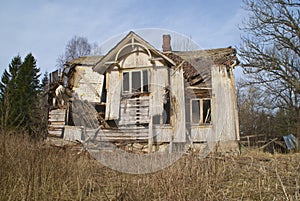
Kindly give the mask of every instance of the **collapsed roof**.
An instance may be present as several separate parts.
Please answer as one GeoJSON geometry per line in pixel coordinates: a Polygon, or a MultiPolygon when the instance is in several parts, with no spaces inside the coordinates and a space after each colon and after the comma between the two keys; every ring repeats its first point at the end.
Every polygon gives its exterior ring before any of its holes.
{"type": "Polygon", "coordinates": [[[204,50],[184,51],[168,51],[162,52],[156,49],[143,39],[135,33],[131,31],[128,35],[123,38],[120,42],[105,55],[91,56],[84,56],[73,60],[66,63],[65,75],[68,77],[72,76],[75,66],[90,66],[96,71],[103,74],[109,65],[107,65],[108,61],[113,62],[117,62],[115,56],[119,56],[120,50],[124,47],[134,43],[139,43],[143,46],[150,52],[152,52],[152,57],[154,53],[155,54],[163,58],[169,65],[177,67],[180,66],[183,68],[184,74],[184,78],[189,82],[190,86],[197,88],[202,88],[209,87],[206,83],[210,83],[211,75],[211,67],[215,65],[223,65],[228,68],[233,67],[239,63],[236,54],[236,50],[230,47],[226,48],[221,48],[204,50]]]}

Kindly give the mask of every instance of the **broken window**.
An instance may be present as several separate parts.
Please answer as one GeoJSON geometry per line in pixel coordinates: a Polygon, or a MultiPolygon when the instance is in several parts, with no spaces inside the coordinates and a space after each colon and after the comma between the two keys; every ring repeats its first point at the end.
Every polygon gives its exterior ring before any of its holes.
{"type": "Polygon", "coordinates": [[[203,117],[202,115],[203,122],[204,124],[212,122],[211,121],[211,103],[210,99],[204,99],[202,103],[203,103],[203,117]]]}
{"type": "Polygon", "coordinates": [[[211,100],[209,99],[192,99],[191,102],[191,123],[192,125],[209,124],[211,123],[211,100]]]}
{"type": "Polygon", "coordinates": [[[145,93],[149,92],[149,74],[148,70],[143,70],[141,71],[129,71],[123,72],[123,85],[122,90],[123,94],[138,93],[143,92],[141,93],[145,93]]]}
{"type": "Polygon", "coordinates": [[[165,96],[164,98],[163,107],[163,111],[161,115],[154,115],[153,118],[153,124],[169,125],[171,120],[171,105],[170,98],[168,90],[164,95],[165,96]]]}

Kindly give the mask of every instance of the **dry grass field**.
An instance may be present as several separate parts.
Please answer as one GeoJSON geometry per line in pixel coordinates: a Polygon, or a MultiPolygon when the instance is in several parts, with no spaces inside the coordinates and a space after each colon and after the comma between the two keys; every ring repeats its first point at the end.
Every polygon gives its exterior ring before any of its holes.
{"type": "Polygon", "coordinates": [[[240,156],[231,156],[224,157],[211,155],[205,159],[199,160],[197,154],[185,155],[171,166],[155,173],[140,175],[134,175],[117,172],[107,168],[88,156],[89,154],[67,149],[51,147],[43,143],[31,141],[28,138],[14,135],[1,135],[0,140],[0,201],[15,200],[134,200],[300,200],[300,153],[296,153],[284,155],[278,154],[272,155],[255,150],[244,150],[240,156]]]}

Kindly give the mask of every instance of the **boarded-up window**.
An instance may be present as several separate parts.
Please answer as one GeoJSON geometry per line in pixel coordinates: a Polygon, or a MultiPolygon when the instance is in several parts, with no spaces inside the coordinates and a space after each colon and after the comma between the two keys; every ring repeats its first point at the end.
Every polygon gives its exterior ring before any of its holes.
{"type": "Polygon", "coordinates": [[[192,125],[209,124],[211,123],[211,100],[209,99],[192,99],[191,102],[191,123],[192,125]]]}

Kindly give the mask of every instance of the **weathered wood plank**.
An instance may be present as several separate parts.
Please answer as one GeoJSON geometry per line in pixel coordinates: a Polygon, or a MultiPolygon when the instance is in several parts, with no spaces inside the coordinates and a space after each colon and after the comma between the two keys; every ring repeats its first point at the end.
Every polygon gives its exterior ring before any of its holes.
{"type": "Polygon", "coordinates": [[[108,120],[112,120],[119,119],[119,113],[121,97],[121,85],[122,87],[120,74],[118,68],[119,67],[116,67],[107,73],[107,84],[106,89],[107,87],[107,103],[105,115],[105,119],[108,120]]]}
{"type": "Polygon", "coordinates": [[[236,110],[235,93],[234,94],[235,89],[232,83],[231,79],[233,79],[233,75],[229,76],[227,70],[224,66],[216,66],[218,65],[212,67],[212,92],[214,95],[212,98],[212,121],[215,127],[214,129],[215,133],[214,132],[215,141],[224,141],[237,140],[239,135],[238,131],[239,129],[238,127],[236,110]]]}
{"type": "Polygon", "coordinates": [[[112,130],[108,129],[104,129],[100,131],[100,133],[109,134],[117,133],[121,134],[132,133],[147,133],[148,131],[148,129],[130,129],[124,130],[126,129],[122,130],[124,129],[121,130],[117,129],[112,130]]]}
{"type": "Polygon", "coordinates": [[[49,125],[63,125],[66,123],[63,121],[49,121],[49,123],[48,121],[49,125]]]}
{"type": "Polygon", "coordinates": [[[90,102],[100,102],[102,93],[104,79],[104,75],[98,73],[94,71],[93,71],[92,67],[88,66],[77,66],[76,69],[77,74],[75,74],[78,78],[79,79],[78,84],[74,86],[74,94],[77,94],[80,99],[82,100],[86,100],[90,102]]]}
{"type": "Polygon", "coordinates": [[[174,124],[174,142],[185,142],[186,140],[186,133],[185,135],[186,128],[185,121],[186,123],[185,116],[185,96],[183,70],[181,67],[175,71],[173,69],[171,72],[171,90],[172,92],[171,97],[173,110],[174,114],[173,118],[174,124]]]}
{"type": "Polygon", "coordinates": [[[148,137],[131,137],[133,136],[129,137],[110,137],[104,136],[102,137],[98,137],[94,140],[99,141],[107,142],[120,141],[130,141],[145,140],[145,141],[148,140],[148,137]]]}
{"type": "Polygon", "coordinates": [[[64,125],[50,125],[52,126],[48,126],[48,130],[60,130],[64,129],[64,125]]]}
{"type": "Polygon", "coordinates": [[[161,115],[163,112],[163,105],[165,96],[164,95],[166,91],[165,90],[166,86],[170,85],[169,84],[168,77],[168,68],[166,67],[156,67],[156,65],[153,69],[153,73],[151,82],[152,98],[151,106],[152,108],[151,115],[161,115]]]}
{"type": "Polygon", "coordinates": [[[53,110],[49,111],[49,115],[48,120],[50,122],[63,122],[64,125],[66,114],[66,110],[58,109],[57,110],[53,110]]]}
{"type": "Polygon", "coordinates": [[[138,124],[143,123],[141,124],[148,123],[149,121],[149,97],[137,97],[133,98],[124,99],[121,101],[120,118],[118,124],[119,125],[138,124]]]}
{"type": "Polygon", "coordinates": [[[58,137],[62,136],[62,131],[64,130],[48,130],[48,135],[58,136],[58,137]]]}

